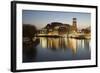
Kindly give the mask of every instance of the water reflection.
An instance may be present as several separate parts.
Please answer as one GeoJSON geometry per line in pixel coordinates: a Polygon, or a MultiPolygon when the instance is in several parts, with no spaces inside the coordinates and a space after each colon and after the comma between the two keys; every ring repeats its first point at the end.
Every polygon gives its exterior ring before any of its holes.
{"type": "Polygon", "coordinates": [[[81,40],[69,38],[52,38],[40,37],[40,44],[42,48],[50,48],[52,50],[51,48],[58,50],[58,49],[61,50],[65,49],[65,50],[69,48],[71,49],[74,54],[76,53],[78,48],[84,49],[86,49],[84,48],[89,49],[89,40],[87,40],[83,39],[83,41],[81,38],[81,40]]]}
{"type": "MultiPolygon", "coordinates": [[[[50,61],[54,61],[69,60],[78,60],[89,59],[91,58],[90,47],[90,40],[85,39],[81,39],[65,38],[55,38],[51,37],[53,38],[47,37],[38,37],[37,36],[38,42],[37,44],[35,43],[37,42],[36,40],[34,44],[33,42],[31,45],[33,46],[29,47],[29,44],[27,48],[26,47],[23,49],[24,53],[23,57],[24,55],[24,57],[23,61],[26,62],[32,62],[36,61],[34,62],[50,61]],[[36,44],[36,45],[33,45],[35,44],[36,44]]],[[[25,44],[24,46],[26,46],[25,44]]]]}
{"type": "Polygon", "coordinates": [[[23,43],[23,62],[28,62],[35,61],[36,55],[37,55],[37,51],[36,47],[39,43],[39,39],[37,39],[33,42],[31,41],[27,43],[23,43]]]}

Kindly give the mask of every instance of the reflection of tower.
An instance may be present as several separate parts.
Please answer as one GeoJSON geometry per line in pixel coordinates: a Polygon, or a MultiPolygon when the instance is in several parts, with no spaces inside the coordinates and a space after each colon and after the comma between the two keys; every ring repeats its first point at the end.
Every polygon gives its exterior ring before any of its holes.
{"type": "Polygon", "coordinates": [[[76,31],[77,31],[77,19],[75,18],[73,18],[72,27],[74,28],[71,30],[76,31]]]}

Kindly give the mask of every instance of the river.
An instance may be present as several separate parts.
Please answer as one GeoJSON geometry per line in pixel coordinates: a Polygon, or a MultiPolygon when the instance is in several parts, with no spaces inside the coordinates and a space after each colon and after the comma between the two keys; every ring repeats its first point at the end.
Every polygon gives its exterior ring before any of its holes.
{"type": "Polygon", "coordinates": [[[62,61],[77,60],[84,60],[91,59],[91,51],[90,40],[86,39],[82,39],[66,38],[60,38],[62,37],[57,38],[51,37],[52,38],[48,37],[35,37],[36,41],[35,39],[34,43],[26,45],[23,45],[23,61],[24,63],[29,62],[40,62],[55,61],[62,61]]]}

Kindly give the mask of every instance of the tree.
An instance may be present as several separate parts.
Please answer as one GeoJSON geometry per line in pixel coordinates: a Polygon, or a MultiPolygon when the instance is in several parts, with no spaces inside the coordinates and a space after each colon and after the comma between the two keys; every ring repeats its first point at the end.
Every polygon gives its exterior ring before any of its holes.
{"type": "Polygon", "coordinates": [[[37,30],[35,26],[33,25],[27,24],[23,24],[23,37],[26,37],[33,38],[34,36],[37,32],[37,30]]]}

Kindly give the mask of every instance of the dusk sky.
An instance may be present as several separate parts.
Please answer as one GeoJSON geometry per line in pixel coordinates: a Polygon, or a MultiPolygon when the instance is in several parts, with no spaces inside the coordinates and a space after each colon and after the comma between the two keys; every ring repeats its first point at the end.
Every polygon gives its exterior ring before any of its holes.
{"type": "Polygon", "coordinates": [[[48,24],[48,23],[55,22],[59,22],[72,25],[72,19],[73,17],[77,18],[77,23],[78,29],[86,28],[87,27],[91,25],[91,14],[89,13],[85,13],[71,12],[60,12],[56,11],[58,12],[54,11],[43,11],[29,10],[23,10],[22,15],[22,20],[23,24],[28,24],[35,25],[37,28],[38,29],[42,28],[48,24]]]}

